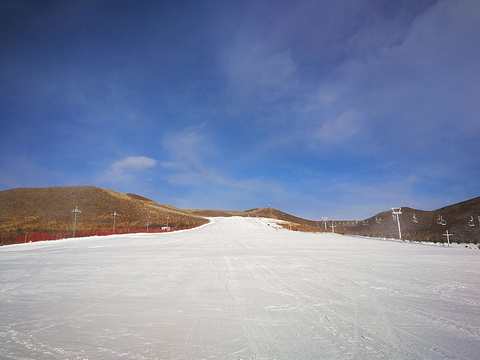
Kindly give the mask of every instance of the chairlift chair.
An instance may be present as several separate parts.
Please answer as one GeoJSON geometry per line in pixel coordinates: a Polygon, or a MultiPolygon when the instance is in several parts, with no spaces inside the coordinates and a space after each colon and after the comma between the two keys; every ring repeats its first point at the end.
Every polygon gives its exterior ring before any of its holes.
{"type": "Polygon", "coordinates": [[[439,224],[445,226],[447,224],[446,219],[445,221],[441,215],[439,215],[437,220],[437,224],[439,224]]]}
{"type": "Polygon", "coordinates": [[[470,216],[470,219],[468,223],[469,226],[473,227],[475,226],[473,216],[470,216]]]}

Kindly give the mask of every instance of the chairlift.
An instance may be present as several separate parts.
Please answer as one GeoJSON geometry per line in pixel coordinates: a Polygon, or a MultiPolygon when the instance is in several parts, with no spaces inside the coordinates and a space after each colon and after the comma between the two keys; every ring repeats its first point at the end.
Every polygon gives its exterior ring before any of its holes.
{"type": "Polygon", "coordinates": [[[395,221],[397,220],[396,214],[392,214],[392,218],[394,222],[395,221]]]}
{"type": "Polygon", "coordinates": [[[473,227],[475,226],[473,216],[470,216],[470,219],[468,223],[469,226],[473,227]]]}
{"type": "Polygon", "coordinates": [[[412,220],[414,223],[418,223],[418,218],[417,220],[416,216],[414,212],[412,219],[412,220]]]}
{"type": "Polygon", "coordinates": [[[362,223],[364,226],[368,225],[369,223],[369,221],[367,220],[363,220],[362,223]]]}
{"type": "Polygon", "coordinates": [[[376,216],[375,218],[375,222],[378,224],[382,223],[381,222],[381,218],[380,218],[376,216]]]}
{"type": "Polygon", "coordinates": [[[445,221],[441,215],[439,215],[437,220],[437,224],[445,226],[447,224],[446,219],[445,221]]]}

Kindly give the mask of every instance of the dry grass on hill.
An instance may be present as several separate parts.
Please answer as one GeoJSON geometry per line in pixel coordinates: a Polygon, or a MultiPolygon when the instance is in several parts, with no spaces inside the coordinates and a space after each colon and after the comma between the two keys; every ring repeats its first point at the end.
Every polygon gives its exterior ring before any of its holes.
{"type": "Polygon", "coordinates": [[[75,186],[71,187],[35,188],[22,188],[0,191],[0,233],[21,234],[31,231],[44,232],[71,231],[74,217],[73,211],[77,206],[80,211],[77,218],[77,231],[83,231],[113,228],[113,212],[119,214],[116,218],[116,229],[147,228],[147,216],[150,216],[149,228],[160,228],[168,223],[173,228],[199,225],[206,222],[205,219],[168,208],[157,204],[153,201],[134,194],[123,194],[113,191],[90,186],[75,186]]]}
{"type": "MultiPolygon", "coordinates": [[[[113,211],[117,212],[116,229],[145,229],[147,224],[147,216],[150,216],[149,225],[151,229],[160,228],[168,223],[171,228],[196,226],[206,222],[204,217],[235,216],[265,217],[284,221],[283,227],[297,231],[320,232],[331,231],[332,220],[327,222],[308,220],[291,215],[271,207],[250,209],[245,211],[207,210],[196,209],[182,210],[169,205],[160,205],[151,200],[135,194],[123,194],[113,191],[90,186],[39,188],[23,188],[0,191],[0,233],[15,234],[23,234],[29,232],[61,232],[72,231],[73,217],[72,211],[77,206],[82,212],[78,214],[77,230],[82,231],[111,229],[113,225],[113,211]]],[[[403,239],[422,241],[445,241],[445,230],[454,235],[450,241],[480,243],[480,196],[473,199],[432,211],[423,211],[404,207],[400,216],[403,239]],[[439,216],[445,220],[445,224],[438,222],[439,216]],[[413,221],[414,214],[418,222],[413,221]]],[[[362,221],[335,221],[335,232],[377,237],[398,237],[397,222],[393,221],[391,211],[385,211],[362,221]]]]}

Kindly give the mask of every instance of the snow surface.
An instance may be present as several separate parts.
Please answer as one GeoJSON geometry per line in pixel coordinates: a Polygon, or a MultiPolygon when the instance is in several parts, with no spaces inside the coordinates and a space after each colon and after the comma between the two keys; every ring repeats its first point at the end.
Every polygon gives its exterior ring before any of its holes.
{"type": "Polygon", "coordinates": [[[480,251],[462,248],[450,248],[350,237],[333,234],[310,234],[277,229],[265,219],[247,218],[215,218],[213,223],[191,231],[160,234],[137,234],[75,239],[0,247],[0,359],[480,359],[480,251]]]}

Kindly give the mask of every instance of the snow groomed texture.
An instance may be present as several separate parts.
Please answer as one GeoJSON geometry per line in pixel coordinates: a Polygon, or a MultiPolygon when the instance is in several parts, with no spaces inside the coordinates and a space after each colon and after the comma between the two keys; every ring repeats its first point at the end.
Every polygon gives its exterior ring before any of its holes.
{"type": "Polygon", "coordinates": [[[265,218],[215,218],[213,223],[191,230],[174,233],[109,236],[14,245],[0,248],[0,358],[7,359],[307,359],[477,359],[480,352],[480,322],[478,314],[480,303],[480,251],[358,238],[329,234],[300,233],[277,228],[265,218]]]}

